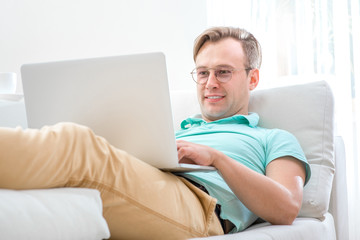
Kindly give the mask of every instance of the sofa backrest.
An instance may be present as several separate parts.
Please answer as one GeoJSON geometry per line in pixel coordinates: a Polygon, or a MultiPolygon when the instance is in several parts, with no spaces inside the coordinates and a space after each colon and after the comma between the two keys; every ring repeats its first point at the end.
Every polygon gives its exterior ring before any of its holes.
{"type": "MultiPolygon", "coordinates": [[[[257,90],[252,92],[250,100],[249,111],[258,113],[260,117],[259,126],[267,128],[278,128],[286,130],[292,133],[298,140],[303,149],[310,164],[312,174],[310,180],[307,184],[304,189],[303,203],[299,215],[303,217],[313,217],[321,219],[328,210],[333,178],[335,169],[334,156],[334,99],[329,85],[324,81],[320,81],[310,83],[269,89],[257,90]]],[[[180,121],[199,112],[195,91],[173,91],[171,95],[175,129],[179,129],[180,121]]]]}

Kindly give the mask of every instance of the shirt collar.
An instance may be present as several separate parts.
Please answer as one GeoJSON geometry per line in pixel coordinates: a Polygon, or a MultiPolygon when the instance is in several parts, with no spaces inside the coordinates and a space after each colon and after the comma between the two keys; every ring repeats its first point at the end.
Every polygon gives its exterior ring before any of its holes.
{"type": "Polygon", "coordinates": [[[229,117],[210,122],[206,122],[206,121],[202,119],[200,114],[195,115],[182,121],[181,126],[182,129],[188,129],[191,127],[203,125],[208,124],[228,124],[232,123],[243,124],[247,124],[248,126],[253,128],[257,126],[259,121],[259,114],[250,112],[249,115],[236,115],[229,117]]]}

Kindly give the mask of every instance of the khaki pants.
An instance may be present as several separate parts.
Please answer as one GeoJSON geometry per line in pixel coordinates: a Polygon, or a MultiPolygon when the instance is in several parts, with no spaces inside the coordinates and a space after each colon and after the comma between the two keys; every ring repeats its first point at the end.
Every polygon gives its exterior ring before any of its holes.
{"type": "Polygon", "coordinates": [[[45,127],[39,130],[15,128],[0,128],[0,188],[19,189],[30,189],[64,187],[75,187],[94,188],[100,191],[103,204],[103,214],[109,226],[112,239],[179,239],[224,234],[214,210],[217,201],[185,180],[170,173],[163,172],[110,145],[105,139],[95,135],[89,128],[71,123],[62,123],[49,127],[45,127]]]}

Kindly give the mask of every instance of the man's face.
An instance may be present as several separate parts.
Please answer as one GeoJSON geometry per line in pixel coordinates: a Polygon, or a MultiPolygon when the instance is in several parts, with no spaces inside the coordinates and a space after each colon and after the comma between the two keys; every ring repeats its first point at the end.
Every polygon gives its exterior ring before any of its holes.
{"type": "Polygon", "coordinates": [[[200,105],[203,119],[207,121],[212,121],[238,114],[247,115],[250,92],[252,90],[258,85],[259,75],[258,69],[250,70],[248,76],[245,69],[247,67],[244,53],[240,42],[232,38],[228,38],[215,43],[207,42],[203,45],[198,54],[195,61],[196,67],[200,68],[220,69],[224,67],[232,69],[242,69],[239,71],[233,71],[231,81],[223,83],[216,79],[214,71],[210,69],[210,74],[208,80],[205,84],[197,84],[197,90],[198,98],[200,105]]]}

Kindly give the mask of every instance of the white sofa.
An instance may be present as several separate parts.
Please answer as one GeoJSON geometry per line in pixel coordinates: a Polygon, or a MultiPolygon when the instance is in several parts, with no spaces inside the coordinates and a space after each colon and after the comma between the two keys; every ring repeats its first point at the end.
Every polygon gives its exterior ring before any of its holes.
{"type": "MultiPolygon", "coordinates": [[[[270,128],[279,128],[287,130],[295,135],[299,141],[311,166],[312,175],[310,180],[304,189],[303,204],[298,217],[292,226],[274,226],[267,223],[256,224],[241,233],[208,238],[213,240],[238,239],[254,240],[287,239],[328,239],[349,240],[348,225],[348,218],[346,178],[346,162],[343,143],[341,137],[334,137],[334,99],[329,85],[323,80],[310,83],[262,90],[255,90],[251,95],[249,111],[256,112],[260,115],[259,126],[270,128]],[[336,173],[334,179],[335,167],[336,173]]],[[[199,113],[195,92],[182,91],[172,94],[172,101],[175,124],[190,114],[199,113]]]]}
{"type": "MultiPolygon", "coordinates": [[[[334,137],[334,102],[330,87],[323,81],[308,84],[263,90],[257,90],[252,93],[250,107],[250,111],[258,112],[261,118],[259,125],[270,128],[281,128],[292,132],[298,139],[304,150],[312,168],[312,178],[306,186],[304,192],[303,204],[299,216],[291,226],[277,226],[264,222],[257,223],[241,233],[205,238],[209,239],[248,239],[252,240],[273,239],[331,239],[348,240],[348,218],[344,147],[341,137],[334,137]]],[[[84,189],[61,189],[15,191],[11,190],[0,190],[0,239],[104,239],[109,237],[109,232],[105,221],[102,215],[101,200],[99,194],[96,190],[84,189]]],[[[174,121],[175,126],[179,126],[180,121],[188,116],[199,112],[195,91],[177,91],[171,93],[174,121]]]]}

